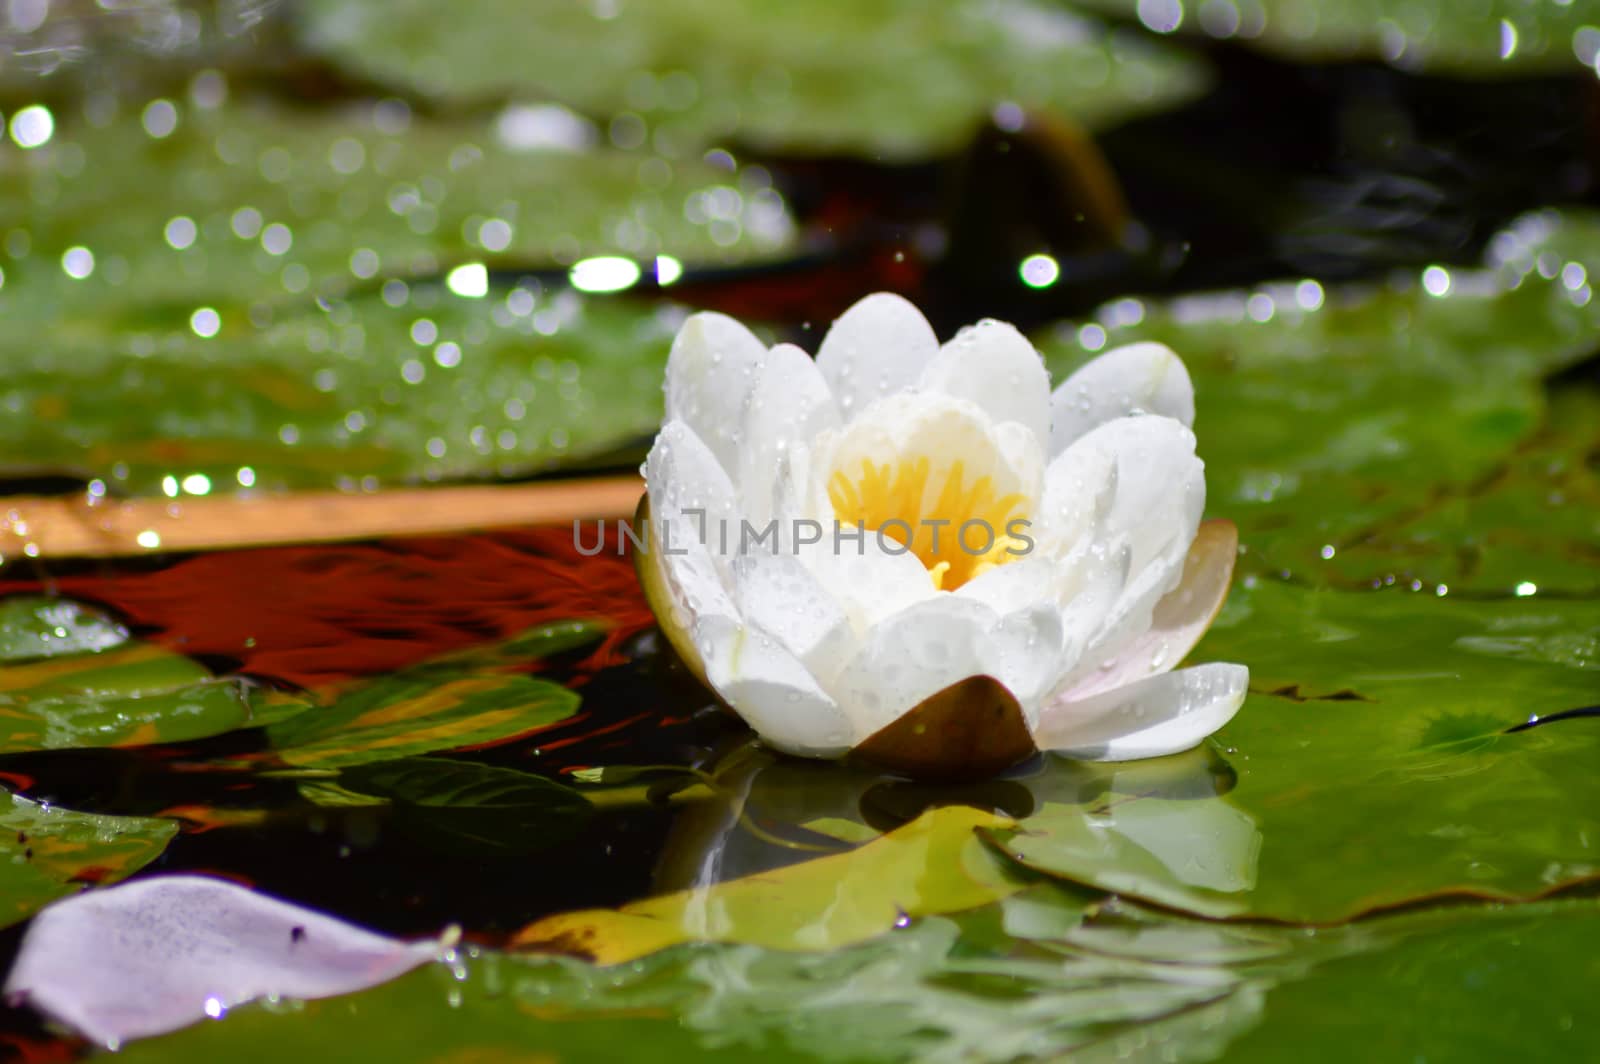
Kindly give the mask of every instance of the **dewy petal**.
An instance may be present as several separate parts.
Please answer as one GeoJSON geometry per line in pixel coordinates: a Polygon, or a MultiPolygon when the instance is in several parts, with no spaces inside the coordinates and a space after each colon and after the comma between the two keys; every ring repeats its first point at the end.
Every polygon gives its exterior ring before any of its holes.
{"type": "Polygon", "coordinates": [[[912,386],[939,351],[937,337],[919,310],[904,298],[890,293],[877,293],[860,300],[834,322],[817,352],[817,365],[836,399],[845,422],[851,420],[877,399],[912,386]]]}
{"type": "MultiPolygon", "coordinates": [[[[650,555],[640,563],[654,567],[667,594],[669,616],[660,618],[670,637],[675,631],[686,634],[701,661],[689,661],[690,667],[701,671],[707,650],[695,636],[697,618],[710,613],[732,618],[737,613],[728,589],[731,585],[731,558],[714,556],[710,548],[735,512],[732,487],[725,472],[702,440],[682,421],[665,424],[646,461],[650,515],[649,538],[644,548],[650,555]],[[683,512],[687,510],[704,512],[698,515],[683,512]]],[[[681,638],[672,638],[674,646],[685,653],[681,638]]]]}
{"type": "Polygon", "coordinates": [[[1055,461],[1081,461],[1073,452],[1082,449],[1101,452],[1115,461],[1115,488],[1098,535],[1108,539],[1126,535],[1133,549],[1132,569],[1135,574],[1173,551],[1179,559],[1194,537],[1205,502],[1203,465],[1196,455],[1194,433],[1178,422],[1158,415],[1121,418],[1092,430],[1055,461]]]}
{"type": "Polygon", "coordinates": [[[1048,373],[1037,350],[1013,325],[987,319],[961,330],[956,337],[944,345],[922,375],[922,387],[939,391],[980,405],[996,423],[1015,422],[1029,430],[1043,448],[1050,430],[1050,397],[1048,373]]]}
{"type": "Polygon", "coordinates": [[[1240,664],[1210,663],[1151,676],[1129,685],[1076,700],[1058,699],[1045,707],[1034,735],[1039,746],[1085,760],[1118,761],[1161,756],[1191,749],[1228,722],[1244,702],[1248,685],[1249,670],[1240,664]]]}
{"type": "Polygon", "coordinates": [[[673,343],[666,368],[665,397],[666,421],[683,421],[700,437],[732,478],[738,468],[739,437],[746,397],[754,382],[756,370],[766,356],[766,347],[743,325],[731,317],[713,312],[694,313],[685,321],[673,343]]]}
{"type": "Polygon", "coordinates": [[[1236,527],[1229,521],[1204,521],[1189,550],[1179,584],[1156,602],[1149,627],[1125,644],[1112,662],[1087,674],[1065,695],[1069,699],[1078,699],[1129,684],[1151,674],[1165,672],[1181,662],[1209,628],[1227,596],[1237,554],[1238,536],[1236,527]]]}
{"type": "Polygon", "coordinates": [[[1193,386],[1181,359],[1163,344],[1146,342],[1119,347],[1103,354],[1073,373],[1053,394],[1050,405],[1050,454],[1057,455],[1086,433],[1109,421],[1135,413],[1158,414],[1192,427],[1194,416],[1193,386]]]}
{"type": "Polygon", "coordinates": [[[4,988],[8,1000],[21,1000],[94,1041],[113,1048],[128,1040],[167,1033],[260,997],[321,998],[375,987],[437,957],[438,943],[398,941],[223,880],[190,874],[143,879],[62,899],[39,913],[29,927],[4,988]]]}
{"type": "Polygon", "coordinates": [[[829,523],[821,541],[799,548],[799,559],[813,572],[832,598],[844,609],[855,632],[864,633],[885,619],[919,602],[934,598],[938,595],[926,569],[917,557],[893,544],[895,550],[887,550],[874,533],[865,534],[859,543],[851,535],[836,545],[832,540],[832,527],[829,523]]]}
{"type": "Polygon", "coordinates": [[[831,687],[837,699],[861,736],[870,736],[931,696],[966,678],[986,674],[995,657],[988,633],[999,621],[993,611],[979,602],[944,594],[917,604],[879,623],[867,636],[860,650],[831,687]]]}
{"type": "Polygon", "coordinates": [[[775,636],[753,623],[708,616],[699,626],[698,640],[714,649],[706,657],[707,679],[715,691],[757,732],[764,742],[784,752],[806,757],[825,758],[840,757],[865,735],[822,688],[800,660],[790,653],[775,636]]]}
{"type": "Polygon", "coordinates": [[[836,404],[815,362],[803,350],[785,343],[773,348],[759,367],[743,411],[736,480],[745,518],[759,533],[774,516],[777,499],[779,471],[786,466],[786,458],[826,430],[838,428],[839,418],[836,404]]]}
{"type": "Polygon", "coordinates": [[[734,560],[735,600],[741,617],[771,633],[819,679],[825,681],[837,673],[855,648],[855,635],[846,613],[799,558],[785,554],[761,553],[748,554],[734,560]]]}

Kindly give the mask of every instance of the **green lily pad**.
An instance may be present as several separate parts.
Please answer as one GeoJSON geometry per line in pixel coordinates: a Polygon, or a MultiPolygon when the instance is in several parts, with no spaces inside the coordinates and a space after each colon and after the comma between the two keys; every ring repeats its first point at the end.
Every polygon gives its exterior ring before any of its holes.
{"type": "Polygon", "coordinates": [[[662,417],[661,378],[680,313],[613,298],[584,297],[531,282],[480,299],[459,297],[440,285],[404,286],[288,313],[259,328],[244,314],[224,311],[218,336],[206,339],[179,323],[151,322],[108,332],[103,318],[58,331],[49,347],[25,342],[21,331],[0,344],[7,366],[0,407],[15,413],[0,421],[0,468],[75,473],[135,494],[205,492],[235,489],[343,488],[457,478],[526,475],[605,456],[648,439],[662,417]]]}
{"type": "Polygon", "coordinates": [[[1344,1060],[1371,1055],[1413,1060],[1412,1048],[1438,1047],[1427,1059],[1479,1059],[1474,1046],[1492,1047],[1488,1058],[1584,1059],[1600,1047],[1592,1025],[1583,1024],[1600,912],[1593,900],[1515,908],[1453,907],[1314,933],[1293,929],[1237,929],[1167,917],[1123,906],[1088,915],[1072,898],[1035,888],[957,917],[925,918],[864,943],[819,954],[724,944],[681,946],[627,965],[599,968],[568,958],[506,955],[468,947],[453,965],[434,965],[350,998],[244,1006],[223,1018],[123,1050],[135,1064],[194,1059],[262,1060],[309,1058],[345,1047],[385,1060],[518,1059],[531,1047],[565,1061],[606,1061],[625,1045],[630,1059],[661,1061],[734,1059],[1010,1062],[1049,1059],[1149,1062],[1278,1059],[1300,1031],[1317,1031],[1314,1059],[1344,1060]],[[1415,1023],[1418,1001],[1426,1005],[1429,1023],[1415,1023]]]}
{"type": "Polygon", "coordinates": [[[520,931],[516,940],[522,948],[576,953],[610,963],[629,960],[687,941],[747,942],[780,949],[828,950],[890,931],[913,916],[970,909],[1014,893],[1022,883],[977,841],[976,829],[1006,825],[1008,820],[970,808],[949,807],[929,812],[917,820],[856,850],[816,858],[772,874],[758,874],[712,886],[647,899],[621,908],[562,914],[542,920],[520,931]]]}
{"type": "Polygon", "coordinates": [[[1472,6],[1449,0],[1327,0],[1313,4],[1290,0],[1077,0],[1081,7],[1139,20],[1160,34],[1180,31],[1217,40],[1234,40],[1295,62],[1382,60],[1406,70],[1445,75],[1490,78],[1595,70],[1600,43],[1592,8],[1573,2],[1529,3],[1518,0],[1493,0],[1472,6]]]}
{"type": "Polygon", "coordinates": [[[126,877],[158,857],[178,830],[173,820],[83,813],[31,801],[13,794],[5,794],[0,813],[0,926],[7,926],[25,918],[54,899],[76,892],[82,885],[109,883],[126,877]]]}
{"type": "MultiPolygon", "coordinates": [[[[1527,538],[1528,515],[1511,507],[1485,508],[1482,523],[1448,524],[1431,535],[1402,531],[1422,513],[1483,491],[1538,433],[1545,405],[1540,377],[1593,353],[1600,330],[1600,303],[1593,300],[1587,277],[1600,267],[1600,218],[1588,213],[1532,215],[1495,239],[1489,265],[1482,270],[1431,268],[1395,287],[1325,291],[1313,280],[1149,304],[1129,299],[1105,307],[1099,321],[1063,327],[1042,342],[1057,378],[1102,349],[1140,340],[1164,341],[1182,356],[1194,377],[1200,454],[1206,460],[1210,511],[1240,525],[1244,571],[1291,573],[1297,580],[1342,585],[1400,579],[1510,594],[1503,572],[1528,566],[1516,581],[1575,581],[1574,591],[1593,584],[1573,572],[1594,537],[1582,514],[1566,516],[1543,536],[1551,571],[1523,552],[1515,563],[1491,561],[1493,553],[1527,538]],[[1353,545],[1383,541],[1382,555],[1342,568],[1328,563],[1353,545]]],[[[1568,462],[1582,459],[1558,442],[1568,462]]]]}
{"type": "Polygon", "coordinates": [[[430,848],[473,854],[482,852],[533,853],[576,836],[591,818],[594,810],[582,794],[542,777],[506,768],[440,758],[414,757],[354,766],[340,773],[339,786],[354,792],[387,800],[394,805],[400,827],[421,838],[430,848]]]}
{"type": "Polygon", "coordinates": [[[70,600],[27,596],[14,596],[0,601],[0,663],[10,664],[38,659],[97,652],[114,648],[127,642],[129,634],[125,626],[98,610],[70,600]]]}
{"type": "MultiPolygon", "coordinates": [[[[250,684],[238,678],[216,677],[201,663],[150,644],[130,642],[111,649],[0,667],[0,754],[41,750],[128,746],[182,742],[282,720],[307,708],[304,701],[250,684]]],[[[53,602],[51,610],[65,611],[69,604],[53,602]]]]}
{"type": "Polygon", "coordinates": [[[693,155],[708,145],[734,140],[768,151],[806,155],[854,154],[909,161],[955,151],[1001,103],[1055,111],[1097,128],[1186,102],[1205,89],[1208,72],[1195,58],[1051,5],[1019,0],[1001,2],[874,0],[848,4],[776,6],[755,0],[698,0],[693,3],[577,6],[554,0],[533,3],[484,0],[442,8],[428,3],[318,2],[302,7],[309,44],[382,82],[407,84],[431,96],[473,100],[511,95],[554,100],[610,123],[611,137],[620,144],[649,143],[674,155],[693,155]],[[509,25],[537,27],[535,32],[507,33],[509,25]]]}
{"type": "Polygon", "coordinates": [[[580,697],[555,683],[520,675],[422,666],[355,686],[334,696],[330,703],[267,728],[267,738],[279,759],[300,768],[340,768],[393,760],[440,751],[503,742],[567,718],[577,710],[580,697]]]}
{"type": "Polygon", "coordinates": [[[1592,770],[1600,756],[1600,727],[1583,718],[1506,733],[1529,718],[1592,703],[1600,673],[1600,613],[1591,603],[1532,599],[1485,603],[1401,590],[1343,594],[1246,579],[1197,654],[1249,665],[1253,695],[1216,738],[1238,781],[1220,796],[1160,778],[1163,761],[1090,769],[1061,765],[1033,784],[1041,809],[1017,827],[988,832],[999,848],[1027,867],[1094,887],[1209,916],[1326,923],[1443,896],[1522,900],[1600,876],[1600,783],[1592,770]]]}
{"type": "Polygon", "coordinates": [[[592,256],[618,255],[644,261],[661,254],[692,265],[732,264],[789,254],[795,229],[779,194],[758,180],[695,161],[674,162],[602,148],[515,150],[511,123],[442,123],[415,116],[394,102],[313,114],[231,104],[203,107],[181,101],[158,101],[98,125],[64,116],[48,142],[31,150],[0,151],[0,230],[7,233],[6,281],[0,292],[9,318],[22,307],[29,317],[93,315],[93,324],[146,322],[161,310],[183,322],[200,306],[241,317],[252,304],[340,293],[391,278],[443,276],[454,265],[473,262],[504,270],[562,267],[592,256]],[[128,210],[127,189],[141,189],[139,210],[128,210]]]}

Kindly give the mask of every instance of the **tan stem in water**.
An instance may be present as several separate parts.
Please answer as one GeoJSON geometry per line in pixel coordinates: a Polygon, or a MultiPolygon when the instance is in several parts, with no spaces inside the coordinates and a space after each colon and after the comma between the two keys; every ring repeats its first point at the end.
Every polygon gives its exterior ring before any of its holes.
{"type": "Polygon", "coordinates": [[[637,477],[623,476],[513,485],[391,490],[372,494],[300,493],[213,496],[175,501],[152,499],[86,501],[82,498],[16,497],[0,501],[0,557],[7,561],[23,558],[123,557],[161,553],[457,533],[530,525],[631,516],[643,486],[637,477]]]}

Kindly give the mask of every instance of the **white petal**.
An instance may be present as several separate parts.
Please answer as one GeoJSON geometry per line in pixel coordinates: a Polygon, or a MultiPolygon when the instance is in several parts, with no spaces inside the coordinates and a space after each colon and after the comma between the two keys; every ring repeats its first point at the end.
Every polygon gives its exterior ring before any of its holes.
{"type": "Polygon", "coordinates": [[[1050,394],[1048,373],[1037,350],[1013,325],[987,319],[961,330],[956,337],[944,345],[922,376],[922,385],[973,402],[984,408],[995,422],[1016,422],[1030,431],[1042,448],[1050,432],[1050,394]]]}
{"type": "Polygon", "coordinates": [[[1077,439],[1105,422],[1136,413],[1158,414],[1192,427],[1194,416],[1193,386],[1181,359],[1163,344],[1148,342],[1123,346],[1104,353],[1072,374],[1052,395],[1050,407],[1050,454],[1058,454],[1077,439]]]}
{"type": "Polygon", "coordinates": [[[719,550],[719,539],[731,525],[736,536],[738,528],[731,482],[705,443],[682,421],[672,421],[662,428],[646,462],[651,514],[649,550],[657,555],[673,599],[674,623],[692,631],[695,617],[707,611],[730,616],[736,613],[728,589],[731,585],[731,556],[719,550]]]}
{"type": "Polygon", "coordinates": [[[1031,729],[1037,722],[1045,696],[1055,684],[1060,673],[1065,635],[1061,610],[1052,604],[1036,604],[1006,615],[988,634],[994,647],[987,672],[1000,682],[1017,700],[1027,723],[1031,729]]]}
{"type": "Polygon", "coordinates": [[[36,1009],[104,1046],[169,1032],[259,997],[322,998],[376,986],[436,957],[438,943],[404,943],[222,880],[183,875],[155,877],[80,894],[48,906],[33,920],[5,985],[6,998],[21,997],[36,1009]]]}
{"type": "Polygon", "coordinates": [[[1039,509],[1035,516],[1033,532],[1043,553],[1062,557],[1097,538],[1104,538],[1106,525],[1116,496],[1118,465],[1114,449],[1094,446],[1071,447],[1055,457],[1046,470],[1039,509]]]}
{"type": "Polygon", "coordinates": [[[1155,675],[1126,686],[1077,700],[1058,700],[1044,707],[1035,736],[1038,746],[1088,760],[1118,761],[1161,756],[1192,748],[1227,723],[1242,705],[1247,692],[1249,669],[1237,664],[1212,663],[1155,675]]]}
{"type": "Polygon", "coordinates": [[[822,375],[809,355],[795,346],[784,344],[773,348],[759,368],[742,414],[743,429],[738,454],[738,487],[744,516],[759,532],[774,515],[780,470],[785,468],[785,458],[824,431],[839,427],[838,409],[822,375]]]}
{"type": "Polygon", "coordinates": [[[867,532],[858,543],[851,528],[840,530],[848,535],[835,540],[835,527],[830,522],[820,541],[800,548],[799,559],[813,572],[832,598],[844,609],[856,633],[864,633],[885,619],[917,603],[934,598],[939,594],[922,562],[907,550],[891,540],[881,540],[874,532],[867,532]]]}
{"type": "Polygon", "coordinates": [[[1115,461],[1115,489],[1098,535],[1105,537],[1127,536],[1133,548],[1132,568],[1136,574],[1152,562],[1174,551],[1180,559],[1195,535],[1205,500],[1204,466],[1195,454],[1194,433],[1175,420],[1157,416],[1138,416],[1112,421],[1086,434],[1055,462],[1084,461],[1086,468],[1091,461],[1071,454],[1080,449],[1099,452],[1115,461]]]}
{"type": "Polygon", "coordinates": [[[1068,574],[1060,561],[1035,552],[998,565],[980,574],[954,591],[955,595],[984,603],[1002,617],[1035,604],[1047,603],[1053,606],[1059,602],[1062,581],[1068,574]]]}
{"type": "Polygon", "coordinates": [[[861,299],[834,322],[818,350],[817,365],[836,399],[845,421],[859,414],[875,400],[914,385],[938,352],[937,336],[919,310],[904,298],[890,293],[878,293],[861,299]]]}
{"type": "Polygon", "coordinates": [[[1096,670],[1087,672],[1065,695],[1069,700],[1124,686],[1154,673],[1167,671],[1182,661],[1208,629],[1227,596],[1237,553],[1238,534],[1231,522],[1211,521],[1203,523],[1186,557],[1180,583],[1155,603],[1149,624],[1118,649],[1115,659],[1096,670]]]}
{"type": "Polygon", "coordinates": [[[984,604],[950,595],[939,595],[881,621],[867,636],[861,649],[832,686],[835,696],[863,737],[873,734],[926,699],[961,680],[987,673],[995,663],[994,647],[987,634],[1000,620],[984,604]]]}
{"type": "Polygon", "coordinates": [[[741,616],[772,634],[822,682],[835,675],[855,649],[855,635],[846,613],[799,558],[787,554],[753,553],[734,560],[735,600],[741,616]]]}
{"type": "Polygon", "coordinates": [[[800,756],[827,758],[840,756],[866,735],[855,730],[853,723],[804,666],[776,637],[754,624],[706,618],[702,639],[716,650],[706,658],[708,680],[721,697],[770,745],[777,749],[800,756]]]}
{"type": "Polygon", "coordinates": [[[672,346],[666,370],[665,393],[666,421],[682,420],[699,435],[731,477],[738,468],[739,434],[745,400],[754,382],[756,370],[766,356],[766,348],[744,325],[727,316],[710,311],[691,315],[682,326],[672,346]]]}

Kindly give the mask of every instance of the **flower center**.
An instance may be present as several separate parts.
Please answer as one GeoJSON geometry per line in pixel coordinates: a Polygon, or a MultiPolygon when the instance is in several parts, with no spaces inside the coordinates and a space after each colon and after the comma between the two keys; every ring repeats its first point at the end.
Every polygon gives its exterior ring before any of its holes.
{"type": "Polygon", "coordinates": [[[876,533],[909,549],[926,566],[936,588],[953,591],[981,573],[1026,554],[1027,540],[1014,534],[1027,528],[1013,523],[1023,520],[1027,498],[1022,492],[998,493],[989,475],[970,476],[961,460],[935,462],[927,455],[912,455],[881,463],[865,459],[834,471],[828,480],[828,495],[838,520],[876,533]]]}

